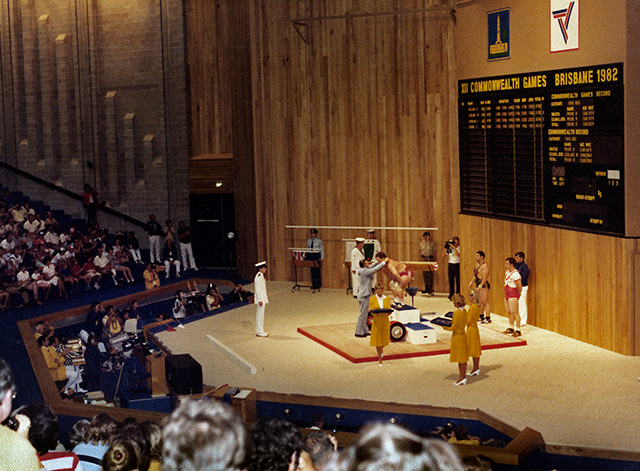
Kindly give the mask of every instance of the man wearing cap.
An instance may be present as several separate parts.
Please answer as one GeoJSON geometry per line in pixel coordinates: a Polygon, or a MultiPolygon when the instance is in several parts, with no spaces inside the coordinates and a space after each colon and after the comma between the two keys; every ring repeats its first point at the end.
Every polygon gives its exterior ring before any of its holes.
{"type": "MultiPolygon", "coordinates": [[[[423,261],[430,262],[436,262],[437,248],[435,242],[430,239],[430,231],[425,231],[420,242],[420,256],[423,261]]],[[[423,271],[423,276],[425,288],[422,292],[428,296],[433,296],[434,292],[433,290],[434,272],[430,271],[423,271]]]]}
{"type": "Polygon", "coordinates": [[[352,249],[351,256],[351,267],[352,281],[353,295],[355,299],[358,295],[360,276],[356,273],[360,267],[360,261],[365,259],[363,247],[366,239],[359,237],[355,239],[357,245],[352,249]]]}
{"type": "Polygon", "coordinates": [[[320,289],[322,285],[321,272],[321,264],[324,257],[324,249],[322,240],[318,236],[318,230],[314,228],[310,230],[310,237],[307,241],[307,249],[318,249],[321,251],[319,252],[306,253],[306,260],[319,260],[319,266],[310,268],[311,276],[311,289],[313,290],[320,289]]]}
{"type": "Polygon", "coordinates": [[[264,319],[265,305],[269,302],[266,287],[266,281],[264,276],[267,271],[267,265],[265,260],[255,265],[258,271],[254,279],[255,296],[254,301],[256,305],[256,317],[255,332],[257,337],[268,337],[269,334],[264,331],[264,319]]]}

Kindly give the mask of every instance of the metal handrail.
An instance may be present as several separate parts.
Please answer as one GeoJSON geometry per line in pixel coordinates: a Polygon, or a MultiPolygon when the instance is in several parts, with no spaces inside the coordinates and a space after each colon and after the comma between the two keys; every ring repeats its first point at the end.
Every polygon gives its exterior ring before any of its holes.
{"type": "MultiPolygon", "coordinates": [[[[67,189],[40,178],[22,170],[12,166],[4,162],[0,162],[0,167],[8,170],[16,174],[64,195],[84,203],[84,199],[82,195],[73,192],[67,189]]],[[[144,228],[146,223],[107,206],[98,207],[99,210],[132,224],[144,228]]]]}

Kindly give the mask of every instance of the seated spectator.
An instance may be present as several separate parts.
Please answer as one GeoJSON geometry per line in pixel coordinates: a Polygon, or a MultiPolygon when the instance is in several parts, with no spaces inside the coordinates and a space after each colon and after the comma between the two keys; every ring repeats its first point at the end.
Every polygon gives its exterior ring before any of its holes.
{"type": "Polygon", "coordinates": [[[116,439],[109,449],[106,452],[103,458],[102,465],[102,469],[105,471],[137,471],[142,470],[141,463],[141,451],[136,443],[125,439],[116,439]]]}
{"type": "Polygon", "coordinates": [[[28,210],[22,205],[18,203],[11,207],[9,210],[14,222],[17,224],[22,224],[24,223],[28,213],[28,210]]]}
{"type": "Polygon", "coordinates": [[[90,425],[90,421],[85,419],[81,419],[76,422],[73,426],[69,434],[69,448],[72,449],[80,443],[84,441],[88,429],[90,425]]]}
{"type": "Polygon", "coordinates": [[[422,438],[395,424],[375,423],[365,427],[359,434],[355,442],[341,453],[332,467],[340,471],[352,471],[368,469],[392,469],[406,471],[463,471],[463,466],[453,447],[445,442],[438,440],[422,438]]]}
{"type": "Polygon", "coordinates": [[[52,211],[47,211],[47,213],[45,221],[45,226],[50,226],[53,231],[57,231],[58,230],[60,226],[58,222],[55,218],[52,213],[52,211]]]}
{"type": "MultiPolygon", "coordinates": [[[[0,289],[11,296],[18,295],[22,298],[22,303],[16,306],[20,308],[26,305],[30,304],[31,300],[29,296],[28,288],[24,284],[17,281],[15,277],[8,272],[7,268],[3,266],[4,267],[0,267],[0,289]]],[[[30,280],[29,276],[26,280],[30,280]]]]}
{"type": "MultiPolygon", "coordinates": [[[[28,439],[28,432],[31,425],[30,421],[26,416],[19,414],[14,417],[20,423],[17,431],[12,430],[8,427],[0,424],[0,469],[5,470],[37,471],[41,469],[36,451],[28,439]]],[[[0,358],[0,423],[4,422],[10,415],[16,390],[15,380],[10,366],[4,359],[0,358]]]]}
{"type": "Polygon", "coordinates": [[[163,435],[162,471],[186,471],[190,470],[209,471],[238,471],[246,469],[246,461],[248,453],[248,437],[242,420],[230,406],[217,401],[199,400],[184,400],[171,415],[164,426],[163,435]]]}
{"type": "Polygon", "coordinates": [[[234,287],[230,294],[230,299],[232,303],[243,301],[249,301],[249,298],[255,295],[249,291],[244,289],[241,283],[237,283],[234,287]]]}
{"type": "Polygon", "coordinates": [[[102,274],[98,272],[93,262],[88,260],[82,267],[82,278],[89,288],[93,282],[93,288],[99,291],[100,287],[99,283],[101,280],[102,274]]]}
{"type": "Polygon", "coordinates": [[[133,259],[134,263],[141,264],[143,263],[141,256],[139,242],[135,235],[135,231],[129,231],[126,239],[125,244],[128,249],[130,254],[133,259]]]}
{"type": "Polygon", "coordinates": [[[143,277],[145,282],[145,289],[149,290],[160,286],[160,280],[156,268],[155,264],[150,263],[147,267],[143,273],[143,277]]]}
{"type": "MultiPolygon", "coordinates": [[[[60,276],[62,280],[68,287],[68,292],[72,294],[79,294],[80,292],[79,286],[80,282],[80,277],[74,276],[71,270],[70,265],[71,262],[63,258],[58,264],[60,276]]],[[[81,267],[77,263],[74,258],[73,260],[76,265],[81,271],[81,267]]]]}
{"type": "Polygon", "coordinates": [[[106,308],[105,316],[103,318],[103,324],[104,328],[103,331],[106,337],[110,337],[119,333],[123,330],[123,322],[118,312],[116,311],[114,306],[109,305],[106,308]]]}
{"type": "Polygon", "coordinates": [[[111,416],[102,413],[93,417],[87,430],[84,440],[73,448],[73,452],[77,454],[81,462],[84,471],[102,471],[102,460],[106,452],[112,444],[116,434],[117,428],[117,423],[111,416]]]}
{"type": "Polygon", "coordinates": [[[34,329],[34,334],[36,341],[39,337],[44,336],[48,336],[54,333],[54,329],[48,322],[40,321],[39,321],[36,325],[34,329]]]}
{"type": "Polygon", "coordinates": [[[117,255],[112,247],[107,252],[108,258],[116,272],[120,273],[124,276],[126,283],[134,283],[134,279],[131,271],[129,267],[125,265],[129,260],[128,256],[125,252],[119,251],[117,255]]]}
{"type": "Polygon", "coordinates": [[[28,214],[27,216],[27,220],[23,223],[23,227],[28,233],[32,234],[40,231],[41,229],[40,222],[36,221],[35,216],[35,214],[28,214]]]}
{"type": "Polygon", "coordinates": [[[123,314],[124,326],[124,331],[130,334],[134,334],[138,332],[138,324],[139,318],[137,313],[133,312],[133,314],[130,310],[126,310],[123,314]]]}
{"type": "Polygon", "coordinates": [[[111,274],[113,281],[116,286],[118,285],[116,278],[116,271],[107,254],[101,247],[97,247],[97,254],[93,260],[96,270],[103,275],[111,274]]]}
{"type": "Polygon", "coordinates": [[[50,257],[46,257],[44,261],[45,265],[42,269],[43,279],[51,286],[57,287],[60,297],[64,296],[68,300],[68,296],[65,289],[64,282],[60,276],[58,276],[58,272],[57,268],[53,263],[50,257]]]}
{"type": "Polygon", "coordinates": [[[183,294],[184,293],[180,290],[176,292],[176,296],[174,301],[174,305],[172,311],[175,318],[178,319],[186,317],[187,313],[183,294]]]}
{"type": "MultiPolygon", "coordinates": [[[[20,271],[16,275],[16,279],[18,288],[28,290],[32,292],[35,303],[40,305],[43,303],[38,299],[39,291],[42,285],[37,282],[29,273],[26,266],[22,263],[20,266],[20,271]]],[[[46,291],[51,287],[45,282],[44,285],[46,291]]]]}
{"type": "Polygon", "coordinates": [[[51,287],[52,285],[46,279],[42,267],[35,267],[31,276],[33,287],[34,293],[34,297],[37,296],[36,292],[45,291],[45,301],[49,298],[51,287]]]}
{"type": "Polygon", "coordinates": [[[297,469],[301,453],[303,449],[303,443],[297,428],[290,422],[279,419],[259,419],[253,426],[250,433],[253,445],[248,467],[248,471],[256,471],[297,469]]]}
{"type": "Polygon", "coordinates": [[[304,449],[309,455],[316,471],[321,471],[331,459],[333,455],[337,450],[337,442],[334,443],[328,435],[319,430],[313,430],[306,435],[304,442],[304,449]]]}
{"type": "Polygon", "coordinates": [[[172,239],[166,240],[165,246],[163,250],[163,258],[165,269],[167,279],[170,275],[170,270],[171,266],[174,266],[176,271],[176,276],[180,278],[180,268],[181,266],[177,249],[172,239]]]}
{"type": "Polygon", "coordinates": [[[480,445],[482,440],[478,437],[473,436],[469,436],[467,428],[461,424],[457,424],[454,429],[454,436],[450,437],[448,441],[450,443],[464,444],[471,445],[480,445]]]}
{"type": "Polygon", "coordinates": [[[162,471],[161,461],[162,463],[162,435],[163,431],[160,426],[150,421],[144,421],[139,424],[140,431],[142,431],[149,446],[149,450],[148,454],[150,459],[149,471],[162,471]]]}
{"type": "Polygon", "coordinates": [[[207,293],[205,300],[206,300],[206,306],[207,310],[212,310],[218,308],[225,301],[219,290],[215,284],[210,284],[208,288],[207,293]]]}
{"type": "Polygon", "coordinates": [[[34,403],[20,408],[16,411],[30,418],[31,424],[29,431],[29,440],[37,451],[39,459],[45,469],[52,471],[56,470],[67,471],[83,470],[78,457],[74,452],[66,451],[55,451],[59,437],[59,425],[58,418],[49,405],[42,403],[34,403]]]}
{"type": "Polygon", "coordinates": [[[8,292],[4,291],[3,287],[0,284],[0,310],[3,311],[8,309],[10,300],[10,295],[8,292]]]}
{"type": "Polygon", "coordinates": [[[55,349],[51,344],[51,336],[42,336],[38,338],[38,343],[53,380],[57,382],[67,380],[60,393],[67,397],[72,397],[75,392],[88,392],[80,387],[81,377],[80,371],[74,366],[65,366],[65,359],[55,349]]]}

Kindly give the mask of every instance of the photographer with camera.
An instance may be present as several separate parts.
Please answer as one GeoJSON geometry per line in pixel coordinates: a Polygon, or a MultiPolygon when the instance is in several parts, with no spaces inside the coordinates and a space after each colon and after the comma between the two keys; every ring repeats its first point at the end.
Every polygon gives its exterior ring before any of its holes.
{"type": "Polygon", "coordinates": [[[444,243],[445,250],[443,256],[447,259],[448,263],[449,299],[451,301],[454,294],[460,294],[460,242],[459,237],[455,236],[444,243]]]}
{"type": "Polygon", "coordinates": [[[30,423],[28,418],[19,414],[9,419],[12,409],[16,388],[14,377],[11,368],[5,360],[0,357],[0,422],[3,422],[0,426],[0,471],[18,470],[25,471],[38,471],[41,467],[36,451],[27,439],[30,423]]]}

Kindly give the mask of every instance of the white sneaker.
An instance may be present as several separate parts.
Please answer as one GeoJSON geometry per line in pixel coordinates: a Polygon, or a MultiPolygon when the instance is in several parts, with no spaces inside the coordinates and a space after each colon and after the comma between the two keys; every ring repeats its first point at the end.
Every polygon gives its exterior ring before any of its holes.
{"type": "Polygon", "coordinates": [[[264,332],[260,334],[256,334],[257,337],[265,338],[269,336],[269,334],[265,332],[264,332]]]}
{"type": "Polygon", "coordinates": [[[194,271],[198,271],[200,270],[196,267],[194,267],[193,269],[194,271]]]}
{"type": "Polygon", "coordinates": [[[96,283],[94,286],[94,287],[96,290],[100,290],[100,288],[101,288],[99,284],[96,283]]]}

